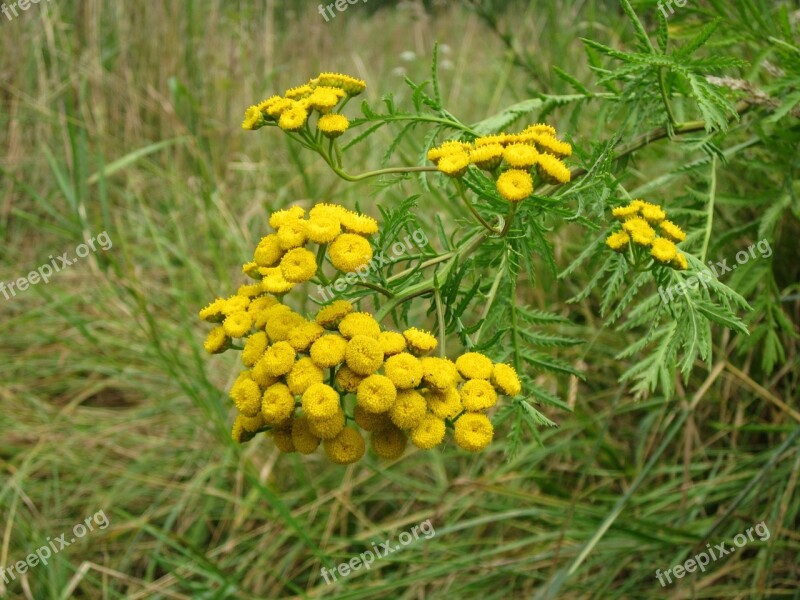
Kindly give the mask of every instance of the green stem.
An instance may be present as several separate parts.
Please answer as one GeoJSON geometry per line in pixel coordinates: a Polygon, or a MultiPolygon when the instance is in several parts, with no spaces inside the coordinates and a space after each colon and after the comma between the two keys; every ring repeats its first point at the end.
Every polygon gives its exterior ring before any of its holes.
{"type": "Polygon", "coordinates": [[[661,96],[665,106],[669,121],[671,126],[675,127],[678,123],[672,110],[671,104],[670,104],[666,88],[666,80],[665,69],[661,68],[658,73],[659,79],[659,87],[661,96]]]}
{"type": "Polygon", "coordinates": [[[509,231],[515,215],[519,207],[519,203],[515,202],[510,204],[509,209],[507,213],[506,218],[503,229],[500,233],[500,237],[505,237],[509,231]]]}
{"type": "Polygon", "coordinates": [[[712,155],[711,172],[711,182],[709,194],[708,213],[703,245],[700,257],[701,261],[705,263],[712,229],[715,203],[716,189],[716,163],[717,159],[716,155],[712,155]]]}
{"type": "Polygon", "coordinates": [[[439,288],[438,287],[434,289],[434,295],[439,333],[439,356],[442,358],[446,357],[446,339],[445,320],[444,309],[439,288]]]}
{"type": "Polygon", "coordinates": [[[478,345],[490,310],[493,304],[499,288],[500,283],[505,272],[505,268],[507,255],[503,254],[500,266],[498,268],[494,281],[487,297],[483,312],[480,318],[481,325],[476,333],[475,340],[475,345],[478,345]]]}
{"type": "Polygon", "coordinates": [[[370,178],[387,174],[400,173],[425,172],[434,172],[439,170],[435,167],[420,166],[414,167],[394,167],[381,169],[367,172],[357,175],[352,175],[347,173],[342,169],[334,165],[328,156],[326,160],[336,174],[347,181],[356,182],[370,178]]]}
{"type": "Polygon", "coordinates": [[[461,181],[457,179],[456,182],[456,187],[462,200],[477,221],[489,232],[496,235],[501,234],[501,232],[496,229],[487,222],[478,212],[467,196],[463,185],[461,181]]]}
{"type": "Polygon", "coordinates": [[[396,295],[386,288],[377,284],[372,283],[370,282],[360,281],[355,283],[356,284],[376,291],[390,298],[394,298],[396,295]]]}

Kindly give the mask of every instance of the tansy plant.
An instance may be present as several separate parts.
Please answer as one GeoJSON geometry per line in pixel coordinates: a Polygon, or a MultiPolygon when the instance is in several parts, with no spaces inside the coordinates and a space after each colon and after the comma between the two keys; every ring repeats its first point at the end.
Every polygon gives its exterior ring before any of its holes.
{"type": "MultiPolygon", "coordinates": [[[[321,444],[330,462],[353,463],[365,455],[367,441],[378,458],[400,458],[408,443],[425,450],[453,441],[463,451],[483,451],[495,437],[495,427],[507,423],[510,454],[518,448],[525,428],[535,435],[538,426],[555,424],[538,410],[544,405],[568,410],[568,406],[533,378],[538,371],[583,378],[582,373],[552,353],[581,342],[553,329],[570,325],[562,315],[526,306],[518,292],[518,283],[537,284],[539,264],[562,280],[588,262],[594,275],[574,302],[603,287],[598,311],[621,329],[644,328],[646,333],[619,357],[644,356],[622,376],[640,396],[659,390],[672,397],[678,367],[687,378],[697,358],[710,361],[712,322],[747,333],[735,310],[749,307],[745,300],[717,280],[668,304],[661,303],[656,288],[682,282],[703,269],[710,231],[684,231],[681,213],[669,214],[654,189],[644,199],[632,199],[613,172],[618,160],[666,136],[723,129],[736,110],[718,90],[713,92],[688,69],[679,72],[692,81],[704,121],[677,122],[669,101],[664,73],[673,59],[653,47],[627,1],[622,1],[644,49],[620,73],[604,72],[604,82],[633,73],[661,79],[661,94],[649,98],[647,116],[660,115],[667,123],[624,144],[616,131],[608,142],[582,147],[541,119],[563,104],[601,97],[560,71],[581,93],[567,97],[536,97],[469,126],[442,106],[435,50],[431,81],[418,84],[408,80],[413,108],[402,111],[389,93],[383,97],[383,113],[363,101],[356,117],[352,100],[366,89],[366,82],[348,75],[327,72],[247,109],[242,126],[248,132],[271,127],[318,156],[342,179],[351,183],[379,177],[387,187],[416,177],[421,193],[381,209],[381,221],[332,203],[278,210],[242,273],[252,279],[231,296],[217,299],[199,312],[202,319],[216,324],[204,344],[210,354],[239,349],[243,368],[229,392],[238,412],[233,425],[233,440],[243,442],[264,431],[282,452],[314,453],[321,444]],[[385,266],[380,253],[423,225],[415,213],[418,197],[445,196],[445,214],[433,216],[438,239],[385,266]],[[549,236],[557,222],[575,223],[598,234],[560,275],[549,236]],[[353,174],[346,165],[347,152],[383,127],[397,130],[379,169],[353,174]],[[308,311],[308,284],[339,290],[342,295],[308,311]],[[430,331],[420,327],[410,311],[422,302],[428,309],[430,331]],[[700,237],[704,239],[699,259],[687,247],[700,237]],[[424,145],[411,141],[411,133],[424,127],[424,145]],[[520,124],[537,110],[541,118],[520,124]],[[412,164],[391,165],[394,156],[412,164]],[[409,144],[418,160],[407,161],[409,144]]],[[[711,35],[704,30],[683,53],[695,52],[711,35]]],[[[618,58],[629,56],[593,43],[591,47],[618,58]]]]}

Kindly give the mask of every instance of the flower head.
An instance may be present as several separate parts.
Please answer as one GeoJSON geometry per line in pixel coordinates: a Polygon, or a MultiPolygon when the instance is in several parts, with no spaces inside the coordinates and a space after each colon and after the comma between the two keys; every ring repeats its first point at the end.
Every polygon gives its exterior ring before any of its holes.
{"type": "Polygon", "coordinates": [[[396,400],[389,410],[389,414],[392,421],[396,426],[402,429],[411,429],[416,427],[421,423],[427,412],[427,406],[425,398],[418,392],[414,390],[402,390],[397,392],[396,400]]]}
{"type": "Polygon", "coordinates": [[[671,240],[662,237],[658,237],[653,240],[651,248],[651,255],[658,261],[662,263],[670,263],[677,255],[677,249],[675,245],[671,240]]]}
{"type": "Polygon", "coordinates": [[[329,329],[338,328],[338,325],[345,316],[352,312],[353,306],[348,300],[337,300],[319,310],[316,316],[316,322],[324,328],[329,329]]]}
{"type": "Polygon", "coordinates": [[[606,245],[610,248],[615,251],[621,251],[625,249],[630,240],[630,237],[627,232],[623,231],[618,231],[608,236],[605,241],[606,245]]]}
{"type": "Polygon", "coordinates": [[[289,208],[276,211],[272,213],[269,219],[269,225],[274,229],[278,229],[290,221],[303,219],[305,216],[305,210],[299,206],[295,205],[289,208]]]}
{"type": "Polygon", "coordinates": [[[258,106],[251,106],[246,110],[244,119],[242,123],[242,129],[247,130],[256,130],[265,125],[265,120],[258,106]]]}
{"type": "Polygon", "coordinates": [[[308,387],[302,395],[302,407],[305,414],[312,419],[327,419],[333,417],[340,407],[339,396],[335,389],[323,383],[314,383],[308,387]]]}
{"type": "Polygon", "coordinates": [[[495,390],[487,380],[481,379],[471,379],[462,386],[460,393],[462,404],[465,410],[475,412],[485,410],[495,405],[497,401],[497,394],[495,390]]]}
{"type": "Polygon", "coordinates": [[[225,333],[232,338],[238,338],[243,337],[249,333],[252,327],[252,317],[244,310],[242,311],[234,312],[226,317],[222,325],[225,333]]]}
{"type": "Polygon", "coordinates": [[[378,232],[378,222],[370,216],[351,211],[344,211],[340,217],[341,226],[348,232],[363,235],[371,235],[378,232]]]}
{"type": "Polygon", "coordinates": [[[348,233],[342,233],[329,245],[328,252],[329,256],[334,267],[338,270],[346,273],[355,272],[358,268],[368,264],[373,257],[373,251],[368,241],[359,235],[348,233]]]}
{"type": "Polygon", "coordinates": [[[286,253],[281,260],[280,265],[281,272],[285,280],[292,283],[299,283],[307,281],[313,278],[317,270],[317,265],[314,253],[304,248],[294,248],[286,253]]]}
{"type": "Polygon", "coordinates": [[[357,391],[358,387],[365,377],[365,376],[357,374],[344,364],[337,371],[335,377],[335,382],[344,392],[353,393],[357,391]]]}
{"type": "Polygon", "coordinates": [[[305,124],[308,117],[308,112],[303,106],[298,104],[284,111],[280,116],[278,121],[278,125],[282,130],[292,132],[300,130],[305,124]]]}
{"type": "Polygon", "coordinates": [[[423,374],[423,370],[422,365],[419,359],[408,353],[403,352],[386,358],[384,366],[384,373],[390,379],[397,389],[403,390],[416,388],[420,384],[423,374]]]}
{"type": "Polygon", "coordinates": [[[534,147],[526,144],[516,143],[506,147],[503,153],[504,160],[512,167],[522,169],[528,169],[534,166],[539,158],[539,154],[534,147]]]}
{"type": "Polygon", "coordinates": [[[668,220],[665,220],[659,223],[659,228],[663,236],[676,243],[682,242],[686,239],[686,235],[680,227],[668,220]]]}
{"type": "Polygon", "coordinates": [[[398,332],[390,331],[384,331],[380,333],[378,340],[385,356],[391,356],[403,352],[406,348],[406,341],[404,336],[398,332]]]}
{"type": "Polygon", "coordinates": [[[269,375],[276,376],[281,376],[287,374],[291,369],[294,363],[296,351],[286,341],[279,341],[270,346],[263,355],[263,359],[266,363],[265,370],[269,375]]]}
{"type": "Polygon", "coordinates": [[[388,412],[375,413],[368,411],[362,406],[357,404],[354,410],[354,419],[357,425],[366,431],[376,431],[393,425],[390,420],[388,412]]]}
{"type": "Polygon", "coordinates": [[[439,159],[437,163],[437,167],[439,171],[448,176],[457,178],[463,176],[466,172],[470,163],[470,155],[465,151],[448,154],[439,159]]]}
{"type": "Polygon", "coordinates": [[[338,114],[325,114],[319,118],[317,125],[318,129],[327,137],[332,139],[340,136],[349,128],[349,121],[344,115],[338,114]]]}
{"type": "Polygon", "coordinates": [[[428,407],[432,414],[442,419],[452,419],[462,412],[463,408],[459,391],[454,386],[442,392],[431,390],[427,391],[426,396],[428,407]]]}
{"type": "Polygon", "coordinates": [[[463,449],[474,452],[480,451],[487,447],[492,440],[494,432],[491,422],[485,414],[465,413],[456,420],[454,430],[454,438],[457,445],[463,449]]]}
{"type": "Polygon", "coordinates": [[[311,385],[324,383],[324,374],[321,368],[315,364],[309,357],[302,357],[294,364],[289,372],[286,376],[286,383],[290,392],[294,395],[302,395],[311,385]]]}
{"type": "Polygon", "coordinates": [[[541,177],[546,181],[554,183],[566,183],[570,181],[571,177],[571,173],[568,167],[558,158],[551,154],[543,153],[539,155],[538,164],[538,170],[541,177]]]}
{"type": "Polygon", "coordinates": [[[392,460],[399,458],[404,453],[407,443],[407,438],[404,432],[395,426],[388,426],[373,432],[370,438],[372,451],[380,458],[392,460]]]}
{"type": "Polygon", "coordinates": [[[381,413],[390,410],[397,397],[397,391],[395,387],[389,379],[382,375],[374,374],[365,378],[359,385],[357,391],[357,401],[358,405],[368,412],[375,413],[381,413]]]}
{"type": "Polygon", "coordinates": [[[366,87],[366,83],[362,80],[346,75],[338,73],[325,72],[320,74],[316,79],[318,86],[327,86],[341,89],[351,96],[359,95],[366,87]]]}
{"type": "Polygon", "coordinates": [[[351,427],[345,427],[337,436],[332,439],[323,441],[324,452],[332,463],[343,465],[357,462],[365,453],[366,446],[363,438],[357,430],[351,427]]]}
{"type": "Polygon", "coordinates": [[[478,146],[470,150],[469,154],[470,162],[480,169],[485,170],[492,170],[499,166],[502,161],[504,148],[501,144],[494,143],[478,146]]]}
{"type": "Polygon", "coordinates": [[[258,331],[248,337],[244,345],[241,358],[244,366],[251,367],[259,360],[266,350],[268,345],[268,341],[266,333],[262,331],[258,331]]]}
{"type": "Polygon", "coordinates": [[[318,366],[324,368],[332,367],[340,364],[345,360],[345,356],[348,345],[348,340],[337,334],[329,334],[321,337],[312,344],[310,350],[310,356],[312,361],[318,366]]]}
{"type": "Polygon", "coordinates": [[[418,354],[425,354],[435,349],[438,343],[436,337],[426,331],[412,327],[402,332],[409,348],[418,354]]]}
{"type": "Polygon", "coordinates": [[[381,332],[380,326],[371,314],[364,312],[352,312],[343,317],[338,328],[340,333],[345,337],[349,339],[357,335],[363,335],[378,339],[381,332]]]}
{"type": "Polygon", "coordinates": [[[638,244],[644,246],[648,246],[652,243],[656,236],[656,234],[652,227],[648,224],[646,220],[640,217],[635,217],[629,219],[623,223],[623,229],[627,231],[633,241],[638,244]]]}
{"type": "Polygon", "coordinates": [[[531,175],[526,171],[518,169],[509,169],[502,173],[498,178],[496,183],[498,192],[502,197],[510,202],[519,202],[529,197],[533,192],[533,181],[531,175]]]}
{"type": "Polygon", "coordinates": [[[316,419],[309,417],[309,425],[312,432],[323,440],[329,440],[334,438],[344,429],[346,420],[344,412],[340,407],[333,416],[325,419],[316,419]]]}
{"type": "Polygon", "coordinates": [[[491,376],[493,363],[488,357],[478,352],[468,352],[458,357],[455,362],[456,367],[461,375],[467,379],[490,379],[491,376]]]}
{"type": "Polygon", "coordinates": [[[267,388],[262,395],[260,409],[266,423],[273,425],[278,425],[287,422],[294,412],[295,406],[295,400],[293,395],[287,385],[278,382],[267,388]]]}
{"type": "Polygon", "coordinates": [[[217,326],[210,331],[204,343],[205,350],[210,354],[215,354],[222,353],[230,347],[231,340],[227,335],[223,326],[217,326]]]}
{"type": "Polygon", "coordinates": [[[229,394],[240,413],[246,416],[253,417],[261,410],[261,392],[257,383],[251,379],[247,370],[241,373],[232,386],[229,394]]]}
{"type": "Polygon", "coordinates": [[[498,363],[494,365],[491,379],[492,383],[500,392],[509,397],[513,397],[521,393],[522,388],[520,380],[514,368],[506,364],[498,363]]]}
{"type": "Polygon", "coordinates": [[[456,385],[459,375],[454,363],[446,358],[430,357],[423,357],[421,361],[423,372],[423,382],[430,388],[440,391],[444,391],[456,385]]]}
{"type": "Polygon", "coordinates": [[[345,361],[347,365],[351,370],[360,375],[369,375],[374,373],[383,365],[384,355],[377,340],[371,337],[364,335],[355,335],[349,340],[345,353],[345,361]]]}
{"type": "Polygon", "coordinates": [[[446,427],[444,420],[428,413],[411,432],[410,437],[413,444],[419,448],[424,449],[432,449],[441,443],[445,435],[446,427]]]}
{"type": "Polygon", "coordinates": [[[291,432],[292,441],[296,450],[302,454],[311,454],[316,450],[320,442],[320,438],[311,431],[308,416],[302,415],[293,421],[291,432]]]}
{"type": "Polygon", "coordinates": [[[286,341],[298,352],[303,352],[307,351],[311,344],[324,334],[324,330],[320,325],[313,321],[307,321],[298,325],[290,330],[286,341]]]}

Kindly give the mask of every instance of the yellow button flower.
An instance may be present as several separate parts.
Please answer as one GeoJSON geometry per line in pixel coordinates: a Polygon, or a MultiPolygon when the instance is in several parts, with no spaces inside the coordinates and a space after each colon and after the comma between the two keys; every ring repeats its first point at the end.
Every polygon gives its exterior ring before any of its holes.
{"type": "Polygon", "coordinates": [[[568,167],[559,159],[551,154],[544,153],[539,155],[538,164],[538,170],[541,177],[546,181],[554,183],[566,183],[570,181],[571,177],[571,173],[568,167]]]}
{"type": "Polygon", "coordinates": [[[455,364],[460,374],[466,379],[490,379],[492,372],[493,363],[488,357],[478,352],[467,352],[456,359],[455,364]]]}
{"type": "Polygon", "coordinates": [[[542,152],[546,152],[559,158],[572,155],[572,148],[570,144],[557,139],[552,134],[542,132],[535,136],[534,141],[536,145],[542,152]]]}
{"type": "Polygon", "coordinates": [[[679,270],[684,270],[688,269],[688,261],[683,253],[678,252],[672,262],[673,267],[679,270]]]}
{"type": "Polygon", "coordinates": [[[269,318],[265,327],[267,334],[272,342],[287,341],[290,332],[295,328],[307,322],[302,316],[292,311],[277,311],[270,309],[271,314],[273,314],[273,318],[269,318]]]}
{"type": "Polygon", "coordinates": [[[507,364],[498,363],[494,365],[491,380],[493,385],[503,394],[510,397],[514,397],[521,393],[522,388],[521,383],[515,369],[507,364]]]}
{"type": "Polygon", "coordinates": [[[277,425],[285,422],[291,418],[295,408],[295,399],[288,386],[282,383],[276,383],[265,390],[261,398],[261,412],[266,422],[272,425],[277,425]]]}
{"type": "Polygon", "coordinates": [[[437,446],[443,441],[446,429],[445,421],[433,415],[427,414],[422,420],[418,426],[411,431],[410,437],[413,444],[419,448],[424,449],[431,449],[437,446]]]}
{"type": "Polygon", "coordinates": [[[366,446],[364,440],[360,433],[355,429],[351,427],[346,427],[334,438],[323,442],[325,453],[332,463],[342,465],[355,463],[364,456],[366,446]]]}
{"type": "Polygon", "coordinates": [[[485,414],[465,413],[455,422],[454,433],[454,439],[457,445],[463,449],[470,451],[475,452],[485,449],[491,442],[494,434],[494,430],[491,422],[485,414]]]}
{"type": "Polygon", "coordinates": [[[286,280],[283,275],[282,271],[279,267],[263,269],[264,273],[264,278],[262,281],[262,286],[265,292],[276,295],[282,295],[287,293],[292,290],[295,284],[286,280]]]}
{"type": "Polygon", "coordinates": [[[320,74],[316,79],[318,85],[337,88],[344,90],[349,96],[355,96],[363,92],[366,87],[366,83],[362,80],[346,75],[338,73],[325,72],[320,74]]]}
{"type": "Polygon", "coordinates": [[[248,417],[252,417],[258,414],[261,409],[261,391],[257,383],[249,377],[249,372],[243,371],[237,378],[231,388],[229,394],[240,413],[248,417]]]}
{"type": "Polygon", "coordinates": [[[373,257],[373,251],[369,242],[360,235],[348,233],[338,235],[328,248],[328,254],[333,265],[338,270],[345,273],[355,272],[360,267],[367,265],[373,257]]]}
{"type": "Polygon", "coordinates": [[[379,344],[376,339],[363,335],[356,335],[348,342],[345,354],[345,360],[347,365],[351,370],[360,375],[369,375],[376,372],[380,368],[383,363],[384,356],[379,344]]]}
{"type": "Polygon", "coordinates": [[[633,204],[612,208],[612,215],[619,220],[623,221],[631,217],[638,215],[639,207],[633,204]]]}
{"type": "Polygon", "coordinates": [[[459,391],[454,386],[442,392],[434,390],[426,390],[425,396],[427,400],[428,408],[433,415],[442,419],[452,419],[462,412],[463,408],[459,391]]]}
{"type": "Polygon", "coordinates": [[[277,234],[269,234],[261,239],[254,253],[254,262],[261,267],[271,267],[277,264],[283,255],[284,251],[280,245],[277,234]]]}
{"type": "Polygon", "coordinates": [[[640,211],[642,217],[652,224],[658,224],[666,218],[666,214],[661,207],[654,204],[647,203],[640,211]]]}
{"type": "Polygon", "coordinates": [[[451,387],[455,386],[458,380],[459,376],[458,372],[454,363],[448,359],[435,357],[422,357],[421,362],[423,373],[423,382],[430,388],[440,391],[444,391],[451,387]]]}
{"type": "Polygon", "coordinates": [[[339,399],[339,394],[331,387],[323,383],[314,383],[302,394],[302,407],[305,414],[311,419],[328,419],[334,417],[337,411],[340,407],[339,399]]]}
{"type": "Polygon", "coordinates": [[[348,341],[344,338],[336,334],[325,335],[320,338],[311,345],[310,356],[313,362],[318,366],[324,368],[333,367],[342,363],[345,359],[345,355],[348,345],[348,341]]]}
{"type": "Polygon", "coordinates": [[[663,220],[659,225],[662,235],[668,239],[676,243],[682,242],[686,239],[686,235],[680,227],[668,220],[663,220]]]}
{"type": "Polygon", "coordinates": [[[665,238],[658,237],[652,242],[651,255],[658,261],[664,263],[670,263],[677,255],[677,249],[675,245],[672,241],[665,238]]]}
{"type": "Polygon", "coordinates": [[[263,355],[255,364],[252,369],[250,376],[263,390],[278,382],[278,377],[268,374],[268,364],[263,355]]]}
{"type": "Polygon", "coordinates": [[[365,377],[357,374],[344,364],[337,371],[335,377],[335,382],[343,392],[354,393],[357,391],[358,387],[365,377]]]}
{"type": "Polygon", "coordinates": [[[280,341],[275,343],[266,350],[263,360],[267,362],[265,368],[267,374],[274,376],[280,376],[289,373],[294,363],[296,352],[286,341],[280,341]]]}
{"type": "Polygon", "coordinates": [[[249,298],[242,296],[235,295],[226,299],[222,308],[223,314],[227,316],[234,313],[245,311],[247,310],[251,301],[249,298]]]}
{"type": "Polygon", "coordinates": [[[235,417],[240,422],[243,429],[247,432],[252,433],[257,433],[267,425],[262,415],[259,411],[254,417],[248,417],[240,414],[235,417]]]}
{"type": "Polygon", "coordinates": [[[340,407],[335,415],[329,418],[323,419],[316,419],[309,417],[309,426],[312,432],[323,440],[329,440],[334,438],[345,428],[345,413],[340,407]]]}
{"type": "Polygon", "coordinates": [[[208,305],[199,311],[199,316],[201,320],[208,322],[221,322],[224,318],[225,315],[223,311],[226,305],[226,300],[221,298],[217,298],[208,305]]]}
{"type": "Polygon", "coordinates": [[[422,365],[419,359],[408,353],[403,352],[390,357],[386,361],[384,365],[384,373],[390,379],[397,389],[403,390],[416,388],[420,384],[423,374],[423,370],[422,365]]]}
{"type": "Polygon", "coordinates": [[[519,202],[529,197],[533,192],[533,181],[531,175],[526,171],[518,169],[508,169],[499,176],[496,183],[498,192],[503,198],[511,202],[519,202]]]}
{"type": "Polygon", "coordinates": [[[388,412],[374,413],[366,410],[360,405],[356,405],[354,412],[354,419],[357,425],[367,432],[377,431],[387,427],[394,427],[390,420],[388,412]]]}
{"type": "Polygon", "coordinates": [[[269,224],[272,228],[277,230],[290,221],[301,220],[305,218],[305,211],[302,207],[294,205],[286,209],[276,211],[271,214],[269,220],[269,224]]]}
{"type": "Polygon", "coordinates": [[[291,433],[292,441],[295,448],[300,454],[311,454],[316,450],[320,442],[320,438],[311,431],[307,415],[302,415],[293,421],[291,433]]]}
{"type": "Polygon", "coordinates": [[[276,428],[271,431],[271,436],[278,450],[283,453],[292,453],[297,451],[292,440],[291,427],[288,428],[276,428]]]}
{"type": "Polygon", "coordinates": [[[265,120],[258,106],[250,106],[246,111],[242,125],[242,129],[247,130],[256,130],[265,125],[265,120]]]}
{"type": "Polygon", "coordinates": [[[222,325],[212,328],[204,342],[204,349],[210,354],[215,354],[222,353],[230,347],[230,340],[225,331],[222,325]]]}
{"type": "Polygon", "coordinates": [[[303,85],[292,88],[285,91],[284,96],[285,97],[292,100],[299,100],[307,97],[311,95],[315,91],[311,86],[307,84],[303,84],[303,85]]]}
{"type": "Polygon", "coordinates": [[[285,222],[278,228],[277,235],[280,247],[284,250],[288,250],[302,246],[308,241],[306,225],[307,221],[300,219],[290,219],[285,222]]]}
{"type": "Polygon", "coordinates": [[[646,220],[640,217],[637,217],[626,220],[623,224],[624,229],[635,243],[645,246],[649,246],[655,238],[656,234],[652,227],[648,224],[646,220]]]}
{"type": "Polygon", "coordinates": [[[398,354],[406,350],[406,341],[404,336],[398,332],[390,331],[383,331],[379,336],[378,340],[385,356],[390,356],[398,354]]]}
{"type": "Polygon", "coordinates": [[[345,210],[340,216],[341,225],[347,232],[357,234],[362,236],[371,235],[377,233],[379,229],[378,222],[372,217],[352,211],[345,210]]]}
{"type": "Polygon", "coordinates": [[[605,241],[606,245],[614,251],[624,251],[630,241],[630,237],[626,231],[618,231],[608,236],[605,241]]]}
{"type": "Polygon", "coordinates": [[[381,332],[379,325],[371,314],[364,312],[355,312],[346,315],[341,321],[338,328],[340,333],[345,337],[349,339],[357,335],[363,335],[378,339],[381,332]]]}
{"type": "Polygon", "coordinates": [[[373,432],[370,437],[372,450],[379,457],[385,459],[393,460],[402,456],[405,450],[407,443],[407,438],[404,432],[394,426],[390,426],[373,432]]]}
{"type": "Polygon", "coordinates": [[[353,311],[353,304],[346,300],[337,300],[319,310],[316,316],[316,322],[326,329],[336,329],[343,318],[353,311]]]}
{"type": "Polygon", "coordinates": [[[340,219],[322,215],[315,215],[310,217],[306,223],[306,230],[309,241],[319,244],[327,244],[334,240],[341,232],[340,219]]]}
{"type": "Polygon", "coordinates": [[[311,385],[324,382],[324,374],[321,368],[316,365],[309,357],[302,357],[293,365],[290,371],[286,376],[286,382],[291,393],[295,395],[302,395],[311,385]]]}
{"type": "Polygon", "coordinates": [[[402,429],[411,429],[417,427],[422,421],[426,414],[427,406],[425,398],[418,392],[414,390],[403,390],[398,392],[396,399],[389,412],[390,417],[393,423],[398,427],[402,429]]]}
{"type": "Polygon", "coordinates": [[[290,330],[288,335],[287,342],[298,352],[303,352],[307,351],[311,344],[321,337],[325,330],[320,325],[313,321],[306,321],[290,330]]]}
{"type": "Polygon", "coordinates": [[[417,354],[425,354],[435,349],[438,343],[436,337],[426,331],[412,327],[402,332],[409,348],[417,354]]]}
{"type": "Polygon", "coordinates": [[[249,336],[244,344],[241,359],[245,367],[251,367],[259,360],[266,350],[268,345],[267,333],[260,331],[249,336]]]}
{"type": "Polygon", "coordinates": [[[534,147],[526,144],[516,143],[506,147],[503,153],[503,157],[507,164],[512,167],[526,170],[537,164],[539,154],[534,147]]]}
{"type": "Polygon", "coordinates": [[[282,130],[291,132],[298,131],[303,128],[308,117],[308,112],[302,105],[298,104],[286,110],[279,116],[278,125],[282,130]]]}
{"type": "Polygon", "coordinates": [[[294,283],[301,283],[309,280],[313,278],[317,271],[317,265],[314,253],[304,248],[294,248],[286,253],[281,260],[280,267],[283,276],[286,281],[294,283]]]}
{"type": "Polygon", "coordinates": [[[223,326],[224,331],[229,337],[236,338],[243,337],[249,333],[252,327],[252,317],[245,311],[240,311],[231,314],[224,319],[223,326]]]}
{"type": "Polygon", "coordinates": [[[499,144],[495,143],[476,147],[470,150],[469,154],[470,162],[480,169],[490,171],[499,166],[502,161],[504,148],[499,144]]]}
{"type": "Polygon", "coordinates": [[[448,154],[439,159],[436,165],[439,171],[447,176],[456,178],[461,177],[465,174],[468,169],[470,162],[470,155],[465,151],[448,154]]]}
{"type": "Polygon", "coordinates": [[[460,393],[462,404],[467,411],[474,412],[485,410],[495,405],[497,401],[497,394],[495,390],[488,381],[481,379],[471,379],[462,386],[460,393]]]}
{"type": "Polygon", "coordinates": [[[319,118],[317,125],[318,129],[327,137],[331,139],[341,136],[349,127],[349,121],[344,115],[338,114],[325,114],[319,118]]]}
{"type": "Polygon", "coordinates": [[[382,375],[370,375],[359,384],[357,392],[357,399],[358,405],[368,412],[375,413],[381,413],[390,410],[396,399],[397,395],[397,390],[388,378],[382,375]]]}
{"type": "Polygon", "coordinates": [[[234,442],[240,444],[245,443],[253,438],[255,434],[245,430],[240,415],[234,421],[231,433],[231,437],[234,442]]]}

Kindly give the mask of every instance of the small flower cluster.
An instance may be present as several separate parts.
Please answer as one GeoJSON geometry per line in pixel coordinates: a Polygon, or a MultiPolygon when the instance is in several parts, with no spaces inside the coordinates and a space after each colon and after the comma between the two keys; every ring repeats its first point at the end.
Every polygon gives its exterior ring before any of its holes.
{"type": "Polygon", "coordinates": [[[348,118],[334,110],[342,101],[361,93],[366,87],[365,82],[347,75],[335,73],[323,73],[304,84],[286,91],[283,96],[275,95],[247,109],[242,125],[244,130],[255,130],[270,124],[275,124],[285,131],[294,132],[303,128],[314,111],[318,112],[317,129],[328,138],[334,138],[343,134],[349,126],[348,118]]]}
{"type": "Polygon", "coordinates": [[[568,183],[571,177],[570,170],[561,159],[572,154],[572,146],[568,143],[557,139],[555,127],[544,124],[535,124],[516,134],[501,133],[477,138],[471,143],[459,141],[447,141],[429,151],[426,158],[436,164],[439,171],[451,177],[463,177],[471,164],[482,170],[494,172],[501,167],[507,167],[498,175],[496,183],[499,194],[510,202],[519,202],[529,197],[535,188],[531,170],[536,168],[540,181],[551,183],[568,183]]]}
{"type": "Polygon", "coordinates": [[[229,392],[238,412],[231,435],[239,443],[252,439],[258,432],[267,432],[280,451],[310,454],[321,445],[330,461],[341,465],[358,461],[367,450],[360,430],[370,433],[371,447],[378,457],[397,458],[403,454],[408,440],[421,449],[431,449],[442,443],[447,427],[452,427],[456,445],[471,452],[484,449],[493,439],[493,426],[485,413],[497,403],[499,395],[516,396],[521,392],[521,383],[514,369],[476,352],[467,352],[453,361],[428,355],[438,346],[434,335],[412,327],[400,333],[383,329],[370,313],[356,311],[350,302],[341,299],[321,308],[312,319],[307,319],[283,303],[283,297],[296,284],[312,278],[318,269],[314,254],[303,247],[309,241],[328,243],[329,258],[336,268],[347,273],[370,261],[373,251],[363,235],[376,232],[378,222],[335,205],[322,204],[311,209],[307,220],[303,209],[295,207],[273,213],[269,224],[278,231],[263,238],[244,271],[259,281],[241,286],[234,296],[216,299],[198,313],[202,320],[217,324],[205,340],[205,349],[213,355],[234,348],[241,350],[242,370],[229,392]],[[234,346],[234,339],[244,340],[241,347],[234,346]]]}
{"type": "Polygon", "coordinates": [[[623,223],[621,229],[610,235],[605,242],[608,247],[617,252],[625,252],[633,244],[650,249],[650,255],[658,262],[680,270],[688,269],[688,263],[685,255],[678,250],[676,243],[686,240],[686,235],[680,227],[667,219],[665,211],[658,205],[637,199],[624,206],[617,207],[612,210],[613,216],[623,223]],[[660,237],[654,228],[657,226],[661,235],[660,237]]]}

